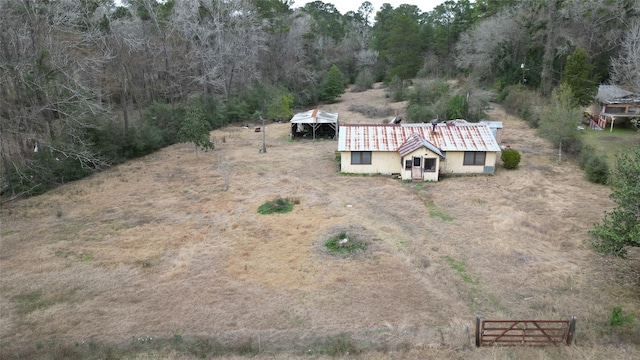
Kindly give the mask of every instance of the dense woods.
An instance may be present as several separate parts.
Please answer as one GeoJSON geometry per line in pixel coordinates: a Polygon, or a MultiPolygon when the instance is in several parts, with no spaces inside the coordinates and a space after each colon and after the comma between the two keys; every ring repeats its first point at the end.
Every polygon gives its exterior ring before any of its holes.
{"type": "MultiPolygon", "coordinates": [[[[588,103],[598,85],[613,82],[640,93],[640,4],[635,0],[476,0],[446,1],[427,13],[410,4],[394,8],[387,4],[376,10],[367,0],[358,8],[341,15],[333,4],[316,1],[297,8],[291,0],[126,0],[119,6],[112,0],[0,0],[0,131],[2,191],[13,196],[36,193],[178,141],[194,129],[194,118],[208,131],[241,120],[285,117],[295,108],[304,108],[322,101],[331,101],[343,93],[334,87],[336,78],[363,90],[379,80],[402,87],[414,78],[466,78],[468,83],[500,92],[516,83],[547,97],[563,82],[581,103],[588,103]]],[[[456,93],[452,93],[449,108],[429,113],[429,96],[409,95],[415,122],[432,115],[446,116],[470,115],[469,109],[456,113],[456,93]]],[[[196,132],[188,138],[202,140],[196,132]]]]}

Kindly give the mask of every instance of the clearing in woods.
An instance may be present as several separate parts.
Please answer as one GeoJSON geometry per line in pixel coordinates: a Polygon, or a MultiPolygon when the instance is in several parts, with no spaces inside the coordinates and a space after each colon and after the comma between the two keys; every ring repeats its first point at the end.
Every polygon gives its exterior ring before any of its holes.
{"type": "MultiPolygon", "coordinates": [[[[502,141],[523,154],[519,169],[510,172],[499,167],[494,176],[450,177],[438,183],[404,183],[386,176],[350,176],[337,173],[336,140],[289,140],[289,123],[269,123],[266,129],[266,153],[260,154],[263,134],[236,125],[212,133],[217,148],[196,158],[191,144],[178,144],[141,159],[128,162],[40,196],[3,204],[0,250],[0,329],[2,357],[41,351],[37,344],[128,344],[144,339],[173,339],[194,336],[247,345],[264,356],[289,358],[307,351],[326,355],[332,339],[341,339],[348,349],[366,349],[362,358],[385,358],[390,351],[398,358],[476,359],[509,357],[640,358],[640,326],[637,321],[616,329],[606,325],[614,305],[640,315],[638,252],[631,252],[629,261],[597,255],[582,243],[590,229],[612,205],[608,187],[588,183],[574,163],[556,164],[556,151],[523,123],[497,107],[487,112],[491,120],[504,122],[502,141]],[[577,346],[554,349],[472,349],[475,314],[491,319],[565,319],[577,315],[577,346]],[[344,230],[368,242],[367,252],[352,256],[336,256],[326,252],[324,241],[344,230]],[[279,196],[299,201],[288,214],[259,215],[258,206],[279,196]]],[[[352,104],[394,109],[401,115],[404,103],[390,103],[382,88],[343,95],[342,101],[322,108],[339,114],[341,123],[383,122],[383,118],[369,119],[348,110],[352,104]]]]}

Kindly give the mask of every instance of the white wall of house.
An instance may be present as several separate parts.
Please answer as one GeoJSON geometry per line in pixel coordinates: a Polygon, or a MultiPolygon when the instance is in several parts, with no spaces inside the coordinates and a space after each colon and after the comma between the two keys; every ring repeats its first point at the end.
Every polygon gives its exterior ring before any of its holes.
{"type": "Polygon", "coordinates": [[[413,156],[420,156],[423,158],[436,158],[436,172],[423,172],[423,179],[426,181],[438,181],[438,177],[439,173],[448,174],[481,174],[485,173],[485,167],[490,167],[494,169],[487,173],[494,174],[497,156],[497,152],[486,152],[485,165],[463,165],[464,156],[464,152],[452,151],[447,151],[445,161],[441,161],[438,155],[424,148],[421,148],[401,158],[399,153],[394,151],[384,152],[372,152],[371,159],[371,164],[351,164],[351,152],[347,151],[341,152],[341,172],[345,173],[362,174],[382,174],[386,175],[395,174],[401,174],[403,180],[411,180],[411,170],[405,170],[404,163],[404,159],[412,159],[413,156]]]}
{"type": "Polygon", "coordinates": [[[413,152],[404,156],[402,159],[402,167],[401,176],[403,180],[412,180],[412,169],[407,169],[404,165],[406,160],[410,160],[412,161],[414,157],[421,157],[422,177],[422,181],[438,181],[439,176],[440,162],[440,156],[429,150],[425,148],[420,148],[413,152]],[[425,159],[435,159],[435,171],[425,171],[424,168],[425,163],[425,159]]]}
{"type": "Polygon", "coordinates": [[[367,165],[363,164],[351,164],[351,152],[347,151],[343,151],[341,154],[341,172],[345,173],[364,174],[384,174],[389,175],[395,173],[399,173],[402,168],[400,156],[398,152],[372,152],[371,164],[367,165]]]}
{"type": "Polygon", "coordinates": [[[464,157],[464,152],[460,151],[448,151],[446,154],[446,158],[441,167],[441,172],[449,174],[469,174],[476,173],[480,174],[485,173],[485,167],[492,167],[494,170],[488,173],[492,174],[494,173],[497,156],[497,152],[486,152],[485,162],[484,165],[463,165],[464,157]]]}

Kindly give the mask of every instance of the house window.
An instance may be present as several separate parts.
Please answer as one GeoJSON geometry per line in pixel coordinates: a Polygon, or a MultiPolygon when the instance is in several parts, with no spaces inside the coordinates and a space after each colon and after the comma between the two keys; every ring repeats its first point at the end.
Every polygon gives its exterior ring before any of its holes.
{"type": "Polygon", "coordinates": [[[354,151],[356,152],[351,152],[351,163],[352,165],[361,164],[371,164],[372,154],[370,151],[362,151],[364,152],[354,151]]]}
{"type": "Polygon", "coordinates": [[[412,160],[405,160],[405,170],[410,170],[412,167],[412,160]]]}
{"type": "Polygon", "coordinates": [[[425,158],[424,166],[424,170],[427,172],[435,172],[436,170],[436,159],[434,158],[425,158]]]}
{"type": "Polygon", "coordinates": [[[485,165],[485,161],[486,153],[484,152],[465,152],[464,155],[463,165],[485,165]]]}

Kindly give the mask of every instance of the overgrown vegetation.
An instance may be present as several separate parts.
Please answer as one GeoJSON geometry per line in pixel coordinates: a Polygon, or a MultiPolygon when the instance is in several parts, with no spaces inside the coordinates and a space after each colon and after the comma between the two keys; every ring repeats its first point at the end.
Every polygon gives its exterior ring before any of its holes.
{"type": "Polygon", "coordinates": [[[611,254],[625,258],[628,247],[640,247],[640,146],[627,153],[622,153],[617,156],[616,165],[611,175],[611,182],[612,192],[610,196],[616,204],[616,208],[609,212],[605,212],[602,224],[595,224],[594,228],[590,233],[592,237],[590,241],[591,246],[599,252],[611,254]]]}
{"type": "Polygon", "coordinates": [[[286,213],[293,210],[294,204],[299,204],[299,200],[295,199],[291,199],[278,197],[276,199],[269,201],[265,202],[264,204],[260,205],[257,211],[261,214],[286,213]]]}
{"type": "Polygon", "coordinates": [[[621,306],[615,306],[612,310],[608,323],[608,325],[613,326],[621,326],[625,324],[631,323],[635,320],[633,315],[623,315],[623,311],[621,306]]]}
{"type": "Polygon", "coordinates": [[[331,252],[342,254],[347,254],[352,253],[358,251],[363,251],[367,249],[367,243],[361,240],[356,236],[343,231],[327,240],[325,244],[326,248],[331,252]]]}
{"type": "Polygon", "coordinates": [[[433,200],[427,200],[426,199],[425,204],[429,212],[429,216],[433,218],[436,217],[440,218],[443,221],[453,221],[455,218],[445,213],[438,209],[437,208],[434,203],[433,200]]]}

